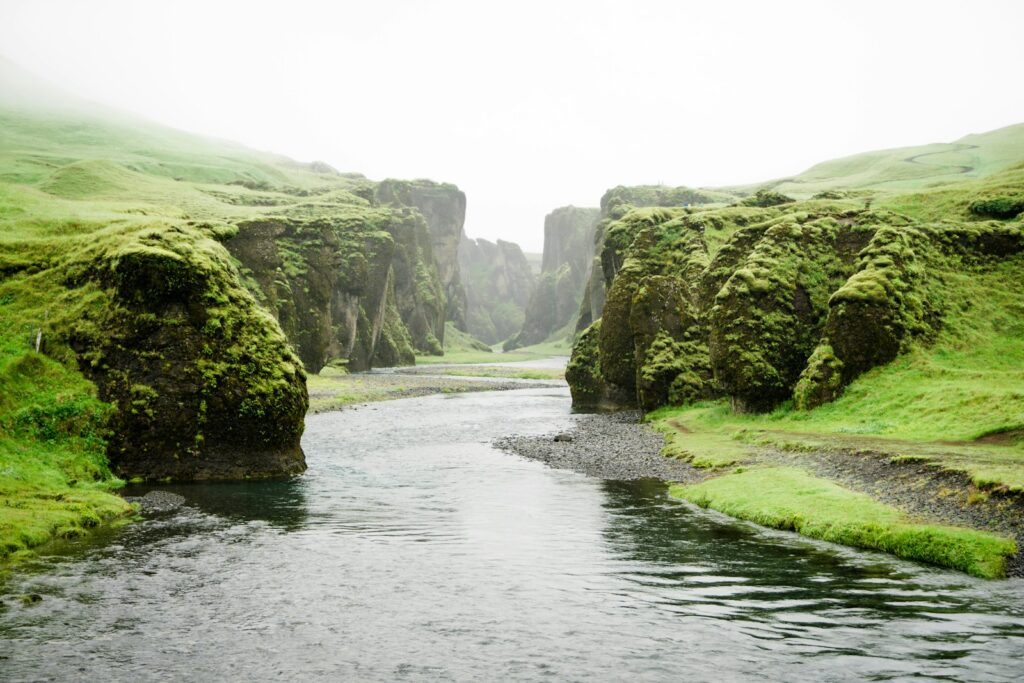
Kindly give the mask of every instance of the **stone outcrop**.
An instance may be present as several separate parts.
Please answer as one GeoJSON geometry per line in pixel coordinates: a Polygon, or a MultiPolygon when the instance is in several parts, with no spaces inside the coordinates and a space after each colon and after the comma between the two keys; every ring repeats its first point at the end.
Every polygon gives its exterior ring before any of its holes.
{"type": "Polygon", "coordinates": [[[527,259],[517,244],[500,240],[495,243],[482,239],[475,240],[464,237],[459,252],[460,269],[467,297],[466,320],[466,331],[475,337],[489,344],[501,342],[517,332],[522,326],[525,309],[535,284],[534,277],[527,259]]]}
{"type": "Polygon", "coordinates": [[[731,201],[732,197],[718,192],[682,187],[648,186],[618,186],[605,192],[600,201],[600,214],[594,231],[590,253],[592,259],[577,318],[576,331],[580,332],[602,316],[608,285],[622,263],[622,250],[629,245],[628,239],[623,238],[608,240],[608,229],[635,208],[652,207],[677,207],[682,208],[723,201],[731,201]]]}
{"type": "Polygon", "coordinates": [[[524,321],[517,335],[505,345],[509,350],[542,342],[573,321],[579,308],[590,265],[594,230],[599,214],[598,209],[568,206],[556,209],[545,217],[544,233],[545,237],[541,271],[534,293],[525,309],[524,321]]]}
{"type": "Polygon", "coordinates": [[[798,407],[812,408],[836,398],[860,374],[893,360],[915,340],[927,341],[942,324],[942,273],[996,267],[1000,259],[1024,251],[1024,236],[1019,225],[994,223],[930,225],[888,211],[870,211],[852,202],[813,201],[794,203],[779,200],[719,209],[632,209],[617,220],[605,223],[598,264],[607,295],[599,321],[588,326],[574,349],[567,376],[576,406],[652,408],[723,396],[739,411],[767,411],[792,398],[798,407]]]}
{"type": "MultiPolygon", "coordinates": [[[[431,249],[446,303],[444,319],[452,322],[461,329],[465,329],[467,301],[459,267],[459,249],[463,236],[466,208],[466,195],[454,185],[426,180],[411,181],[388,179],[378,184],[375,193],[376,203],[385,206],[402,206],[416,208],[426,221],[431,243],[431,249]]],[[[431,329],[432,333],[442,346],[444,339],[443,322],[439,329],[431,329]]]]}
{"type": "MultiPolygon", "coordinates": [[[[350,370],[413,364],[415,353],[442,354],[446,316],[451,307],[442,273],[448,277],[447,288],[464,300],[458,265],[450,246],[451,234],[461,234],[465,208],[465,196],[453,186],[421,181],[410,183],[392,180],[377,185],[363,181],[349,201],[310,217],[270,216],[238,222],[238,233],[226,243],[241,264],[246,280],[262,304],[275,316],[309,371],[316,372],[329,363],[345,363],[350,370]]],[[[464,304],[456,303],[457,310],[464,311],[464,304]]]]}
{"type": "Polygon", "coordinates": [[[308,401],[302,365],[276,323],[244,288],[228,252],[199,227],[163,227],[126,231],[76,251],[46,275],[63,282],[73,303],[51,320],[47,352],[60,360],[76,361],[83,374],[95,383],[99,398],[112,405],[107,451],[113,471],[123,478],[194,480],[256,478],[300,473],[306,468],[299,442],[308,401]]]}

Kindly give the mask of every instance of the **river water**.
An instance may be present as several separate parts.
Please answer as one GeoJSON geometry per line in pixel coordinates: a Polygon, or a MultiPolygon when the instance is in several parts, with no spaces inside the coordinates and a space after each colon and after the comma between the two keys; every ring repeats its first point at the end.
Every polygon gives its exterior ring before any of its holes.
{"type": "Polygon", "coordinates": [[[0,589],[0,680],[150,681],[539,680],[559,681],[674,680],[1018,680],[1024,670],[1024,581],[991,582],[772,532],[668,500],[663,482],[613,482],[555,470],[490,448],[493,437],[565,430],[571,422],[567,389],[549,387],[403,400],[309,417],[304,441],[310,472],[290,482],[172,487],[189,500],[183,509],[61,547],[8,577],[0,589]],[[40,594],[42,601],[25,606],[19,595],[40,594]]]}

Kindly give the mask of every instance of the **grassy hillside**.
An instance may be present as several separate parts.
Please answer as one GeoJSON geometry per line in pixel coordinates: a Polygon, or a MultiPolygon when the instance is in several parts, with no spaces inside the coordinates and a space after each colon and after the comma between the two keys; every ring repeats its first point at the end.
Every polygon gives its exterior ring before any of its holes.
{"type": "Polygon", "coordinates": [[[968,135],[953,142],[873,151],[820,163],[796,176],[750,186],[725,188],[734,191],[752,192],[756,188],[766,186],[793,197],[804,198],[829,190],[900,191],[920,189],[977,179],[1005,169],[1024,158],[1024,123],[988,132],[968,135]]]}

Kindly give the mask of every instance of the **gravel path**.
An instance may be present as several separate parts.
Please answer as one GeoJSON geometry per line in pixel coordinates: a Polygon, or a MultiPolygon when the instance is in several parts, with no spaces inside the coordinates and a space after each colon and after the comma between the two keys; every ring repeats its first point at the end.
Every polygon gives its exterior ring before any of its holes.
{"type": "Polygon", "coordinates": [[[603,479],[629,480],[649,478],[686,482],[695,482],[705,478],[702,473],[686,463],[659,455],[664,442],[662,436],[646,425],[638,424],[639,412],[628,411],[611,414],[579,415],[572,430],[563,434],[554,433],[542,436],[509,436],[494,440],[495,447],[534,460],[540,461],[554,468],[571,470],[603,479]]]}

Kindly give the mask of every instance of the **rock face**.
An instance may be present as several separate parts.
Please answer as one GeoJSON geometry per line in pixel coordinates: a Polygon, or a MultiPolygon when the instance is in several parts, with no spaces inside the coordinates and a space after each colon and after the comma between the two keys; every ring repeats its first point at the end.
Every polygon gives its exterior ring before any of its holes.
{"type": "Polygon", "coordinates": [[[299,442],[308,401],[302,365],[276,323],[245,289],[227,251],[200,229],[184,226],[169,228],[162,226],[126,234],[78,252],[55,275],[75,291],[76,304],[52,322],[53,334],[49,352],[59,358],[64,353],[72,353],[84,375],[96,384],[99,398],[115,406],[109,424],[108,454],[113,471],[125,478],[196,480],[256,478],[300,473],[306,468],[299,442]]]}
{"type": "Polygon", "coordinates": [[[524,321],[518,335],[506,344],[507,350],[542,342],[572,321],[579,309],[591,259],[594,228],[599,216],[599,209],[568,206],[556,209],[545,217],[545,237],[541,273],[534,293],[525,309],[524,321]]]}
{"type": "Polygon", "coordinates": [[[441,355],[447,311],[450,307],[440,273],[444,268],[457,295],[463,297],[457,264],[453,267],[446,251],[438,259],[437,245],[446,250],[450,231],[461,228],[465,197],[453,186],[419,181],[410,184],[392,180],[375,187],[367,181],[362,193],[312,217],[271,216],[238,222],[238,233],[226,243],[234,256],[241,262],[246,280],[263,305],[275,316],[309,371],[316,372],[331,362],[342,362],[351,370],[365,370],[375,366],[412,365],[416,353],[441,355]],[[400,202],[415,201],[432,215],[439,228],[433,230],[419,207],[400,202]]]}
{"type": "Polygon", "coordinates": [[[467,299],[466,318],[466,330],[475,337],[489,344],[494,344],[506,339],[519,330],[523,323],[524,311],[534,287],[534,277],[527,259],[517,244],[500,240],[496,244],[483,239],[474,240],[464,237],[459,252],[460,271],[464,282],[467,299]]]}
{"type": "Polygon", "coordinates": [[[851,201],[783,202],[774,198],[720,209],[656,208],[631,209],[617,220],[605,221],[597,267],[607,292],[600,319],[587,327],[577,342],[566,374],[577,406],[653,408],[726,395],[738,411],[768,411],[790,398],[802,408],[812,408],[839,397],[843,388],[863,372],[892,360],[915,340],[927,340],[942,324],[943,279],[946,273],[998,267],[1000,259],[1024,252],[1024,234],[1019,224],[979,223],[924,224],[889,211],[871,211],[851,201]]]}
{"type": "MultiPolygon", "coordinates": [[[[377,203],[387,206],[414,207],[425,218],[431,242],[431,248],[446,304],[443,318],[450,321],[463,330],[466,326],[466,295],[459,269],[459,250],[463,235],[466,207],[466,195],[454,185],[426,180],[405,181],[389,179],[382,182],[377,186],[375,194],[377,203]]],[[[444,325],[442,321],[440,328],[430,330],[443,346],[444,325]]]]}
{"type": "Polygon", "coordinates": [[[591,262],[577,318],[576,331],[580,332],[602,316],[607,289],[615,273],[622,264],[623,257],[622,252],[629,244],[628,239],[619,238],[606,243],[608,229],[635,208],[648,207],[686,207],[722,201],[731,201],[732,197],[721,193],[684,187],[646,186],[618,186],[607,191],[601,198],[599,218],[593,233],[593,244],[590,250],[591,262]]]}

